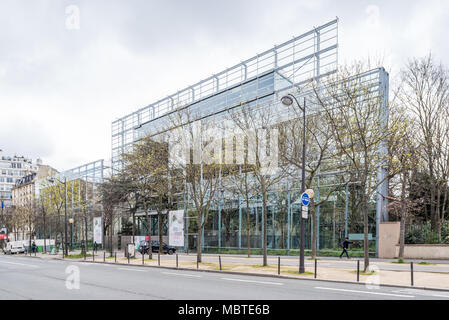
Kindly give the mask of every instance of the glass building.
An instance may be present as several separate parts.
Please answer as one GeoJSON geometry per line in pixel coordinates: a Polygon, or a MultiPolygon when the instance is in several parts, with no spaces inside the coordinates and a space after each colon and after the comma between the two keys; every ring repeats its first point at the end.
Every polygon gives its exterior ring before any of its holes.
{"type": "MultiPolygon", "coordinates": [[[[338,18],[294,38],[197,83],[112,122],[112,170],[120,170],[120,155],[128,150],[140,138],[149,134],[156,134],[170,125],[170,116],[187,109],[194,121],[221,120],[226,111],[233,109],[237,110],[243,106],[253,108],[270,106],[278,109],[280,97],[289,92],[297,92],[313,80],[317,82],[321,79],[337,72],[338,62],[338,18]]],[[[186,194],[178,203],[179,209],[185,209],[185,249],[194,249],[197,235],[203,237],[203,248],[246,248],[249,240],[251,248],[261,248],[263,241],[263,212],[261,196],[255,196],[250,202],[250,220],[251,236],[247,239],[246,230],[246,206],[242,198],[223,189],[218,193],[211,209],[212,213],[202,234],[198,235],[188,213],[192,206],[186,194]]],[[[301,207],[298,200],[300,195],[300,172],[279,182],[269,190],[267,219],[268,248],[298,249],[301,207]]],[[[346,235],[363,233],[363,219],[356,214],[355,205],[357,194],[357,183],[343,185],[325,202],[317,208],[318,249],[336,248],[346,235]]],[[[383,107],[387,110],[388,88],[388,74],[381,67],[356,76],[357,81],[365,83],[380,96],[383,107]]],[[[378,222],[387,220],[386,203],[387,181],[378,187],[378,197],[371,202],[369,231],[375,241],[378,222]]],[[[322,168],[312,183],[317,198],[335,183],[337,173],[333,170],[322,168]]],[[[276,122],[287,121],[295,117],[292,111],[284,109],[276,113],[276,122]]],[[[306,248],[311,248],[312,219],[307,219],[306,232],[306,248]]],[[[311,89],[299,91],[298,98],[312,95],[311,89]]],[[[144,221],[139,221],[138,233],[145,234],[144,221]]],[[[157,233],[157,216],[152,215],[153,231],[157,233]]],[[[308,115],[316,111],[313,106],[308,109],[308,115]]],[[[379,179],[386,173],[379,170],[379,179]]]]}

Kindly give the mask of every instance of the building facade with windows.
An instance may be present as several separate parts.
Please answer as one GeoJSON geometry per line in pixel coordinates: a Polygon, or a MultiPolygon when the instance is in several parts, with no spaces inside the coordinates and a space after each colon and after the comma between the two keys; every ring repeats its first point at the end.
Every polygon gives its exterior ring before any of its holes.
{"type": "Polygon", "coordinates": [[[17,179],[15,184],[11,191],[12,191],[12,204],[17,207],[32,204],[35,199],[37,194],[36,185],[36,181],[44,178],[58,173],[58,171],[50,166],[42,164],[42,162],[39,158],[37,161],[37,166],[38,170],[23,177],[19,179],[17,179]]]}
{"type": "Polygon", "coordinates": [[[38,173],[38,165],[32,162],[32,160],[21,156],[4,156],[2,151],[0,148],[0,201],[3,202],[5,207],[9,207],[13,204],[12,197],[12,190],[17,182],[22,178],[28,175],[38,173]]]}

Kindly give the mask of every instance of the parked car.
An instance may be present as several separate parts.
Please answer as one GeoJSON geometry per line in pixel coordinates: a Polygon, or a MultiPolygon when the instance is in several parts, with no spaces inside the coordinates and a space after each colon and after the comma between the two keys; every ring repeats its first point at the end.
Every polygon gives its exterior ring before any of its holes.
{"type": "Polygon", "coordinates": [[[7,243],[6,246],[3,251],[4,251],[4,254],[23,253],[25,252],[25,248],[22,241],[13,241],[7,243]]]}
{"type": "MultiPolygon", "coordinates": [[[[139,247],[138,251],[141,253],[148,254],[149,248],[148,242],[147,240],[143,240],[139,242],[139,247]]],[[[171,246],[169,246],[165,243],[163,243],[163,251],[164,253],[173,254],[176,252],[176,248],[171,246]]],[[[152,252],[159,252],[159,241],[153,240],[151,242],[152,248],[152,252]]]]}

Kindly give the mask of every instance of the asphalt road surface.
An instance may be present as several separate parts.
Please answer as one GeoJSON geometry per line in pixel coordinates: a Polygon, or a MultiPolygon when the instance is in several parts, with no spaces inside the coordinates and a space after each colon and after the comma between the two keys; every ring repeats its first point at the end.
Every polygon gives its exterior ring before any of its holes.
{"type": "Polygon", "coordinates": [[[152,299],[199,300],[207,299],[218,300],[243,300],[276,299],[295,300],[328,299],[356,300],[365,299],[397,300],[434,299],[449,299],[449,292],[388,287],[370,288],[365,285],[337,283],[322,281],[301,280],[207,272],[174,270],[159,268],[70,261],[50,260],[28,257],[0,255],[0,299],[130,299],[135,300],[152,299]]]}

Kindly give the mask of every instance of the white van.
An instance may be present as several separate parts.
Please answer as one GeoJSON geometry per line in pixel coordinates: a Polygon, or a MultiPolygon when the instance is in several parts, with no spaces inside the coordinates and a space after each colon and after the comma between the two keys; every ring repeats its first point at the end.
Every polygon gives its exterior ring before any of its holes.
{"type": "Polygon", "coordinates": [[[11,241],[13,242],[8,242],[4,250],[5,255],[6,254],[19,253],[23,253],[25,252],[25,248],[23,244],[23,241],[11,241]]]}

